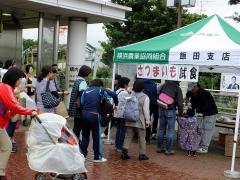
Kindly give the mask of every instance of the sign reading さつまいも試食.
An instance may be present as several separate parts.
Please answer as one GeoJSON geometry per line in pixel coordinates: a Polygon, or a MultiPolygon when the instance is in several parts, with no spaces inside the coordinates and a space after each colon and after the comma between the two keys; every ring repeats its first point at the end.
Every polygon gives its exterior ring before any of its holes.
{"type": "Polygon", "coordinates": [[[137,77],[139,78],[154,79],[173,80],[178,81],[182,81],[197,82],[198,80],[199,72],[199,68],[198,66],[188,65],[172,65],[162,64],[164,65],[156,64],[141,64],[137,65],[137,77]]]}

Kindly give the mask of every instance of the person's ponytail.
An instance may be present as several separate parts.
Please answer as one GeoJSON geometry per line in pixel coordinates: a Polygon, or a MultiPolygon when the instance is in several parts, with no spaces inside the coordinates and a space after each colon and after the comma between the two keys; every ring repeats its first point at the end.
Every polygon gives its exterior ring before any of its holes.
{"type": "Polygon", "coordinates": [[[41,70],[41,71],[38,76],[37,79],[38,82],[40,82],[45,78],[46,78],[49,73],[53,71],[52,70],[51,66],[44,66],[41,70]]]}

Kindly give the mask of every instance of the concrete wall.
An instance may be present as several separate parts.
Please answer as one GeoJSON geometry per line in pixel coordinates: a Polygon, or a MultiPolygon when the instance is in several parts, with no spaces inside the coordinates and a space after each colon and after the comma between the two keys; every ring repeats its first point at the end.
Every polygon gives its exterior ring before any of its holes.
{"type": "Polygon", "coordinates": [[[135,81],[135,77],[137,72],[136,68],[136,64],[130,64],[118,63],[120,64],[115,64],[117,65],[116,72],[118,74],[122,76],[128,77],[132,82],[135,81]]]}
{"type": "Polygon", "coordinates": [[[5,30],[1,33],[0,34],[0,59],[3,63],[4,62],[8,59],[14,59],[19,67],[21,65],[22,51],[22,30],[5,30]]]}

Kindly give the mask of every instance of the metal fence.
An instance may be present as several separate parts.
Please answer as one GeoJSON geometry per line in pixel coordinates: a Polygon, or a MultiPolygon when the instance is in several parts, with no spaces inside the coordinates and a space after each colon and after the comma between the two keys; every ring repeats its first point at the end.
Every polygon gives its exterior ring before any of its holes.
{"type": "Polygon", "coordinates": [[[209,92],[211,93],[215,100],[219,113],[222,114],[234,115],[235,116],[237,112],[237,105],[238,97],[238,93],[229,92],[217,90],[212,90],[208,89],[209,92]]]}

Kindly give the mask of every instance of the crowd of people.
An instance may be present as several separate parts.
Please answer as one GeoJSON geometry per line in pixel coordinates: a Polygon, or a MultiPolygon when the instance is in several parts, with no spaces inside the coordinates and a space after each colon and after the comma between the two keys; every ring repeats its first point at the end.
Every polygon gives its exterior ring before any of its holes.
{"type": "MultiPolygon", "coordinates": [[[[101,79],[94,79],[90,81],[90,76],[92,69],[84,64],[79,70],[78,75],[73,85],[70,96],[70,100],[68,110],[69,116],[74,119],[73,132],[79,140],[80,151],[86,157],[88,153],[88,146],[91,132],[92,136],[94,156],[93,162],[105,162],[108,160],[103,157],[102,142],[102,138],[109,134],[107,127],[102,134],[103,127],[101,127],[102,116],[101,107],[103,98],[107,99],[111,98],[113,102],[114,113],[111,119],[111,126],[116,125],[115,144],[115,150],[120,153],[123,160],[131,159],[128,153],[133,137],[138,137],[139,152],[138,156],[140,160],[149,160],[146,150],[146,146],[152,140],[157,140],[156,152],[168,155],[174,155],[174,140],[176,119],[179,127],[178,140],[180,147],[186,151],[188,156],[196,156],[196,152],[203,153],[207,153],[210,142],[212,138],[216,120],[217,108],[212,95],[207,91],[201,88],[200,83],[190,83],[188,91],[186,95],[187,109],[184,109],[184,103],[183,94],[178,81],[167,81],[159,86],[153,81],[149,79],[137,79],[133,82],[127,77],[116,75],[115,80],[114,90],[106,89],[101,79]],[[196,116],[195,112],[203,114],[202,125],[196,116]]],[[[62,94],[68,95],[68,91],[61,91],[56,76],[58,72],[57,65],[48,66],[44,66],[36,78],[35,78],[33,65],[26,65],[25,72],[17,68],[14,61],[8,59],[4,65],[0,62],[0,78],[1,82],[0,87],[0,180],[5,178],[5,171],[9,157],[11,152],[16,152],[17,148],[14,138],[14,132],[17,123],[14,117],[16,114],[23,115],[36,115],[38,111],[50,113],[55,113],[55,107],[59,103],[47,102],[42,96],[49,91],[52,97],[47,101],[57,101],[62,94]],[[36,108],[25,108],[19,101],[18,94],[23,91],[36,102],[36,108]]]]}
{"type": "Polygon", "coordinates": [[[1,72],[0,95],[0,179],[5,180],[6,178],[5,176],[7,164],[12,150],[15,151],[16,147],[15,142],[13,139],[14,131],[16,126],[16,122],[9,120],[10,118],[14,119],[14,116],[18,114],[21,115],[28,115],[32,116],[37,115],[36,109],[32,109],[26,108],[20,105],[16,98],[19,90],[15,87],[21,87],[21,81],[25,75],[23,71],[15,67],[15,62],[10,60],[5,63],[5,68],[3,71],[1,68],[1,72]]]}
{"type": "Polygon", "coordinates": [[[11,153],[17,153],[17,144],[14,138],[14,133],[22,119],[23,125],[27,125],[29,120],[31,120],[31,117],[36,115],[40,112],[49,112],[54,113],[54,108],[45,108],[42,102],[42,93],[46,92],[48,87],[50,92],[57,98],[64,93],[69,94],[66,92],[60,92],[58,85],[55,79],[57,71],[56,64],[54,64],[51,66],[44,66],[41,71],[37,77],[35,77],[34,72],[34,66],[30,64],[25,66],[24,70],[16,67],[15,61],[11,60],[7,60],[4,64],[0,61],[0,92],[0,157],[0,179],[6,180],[5,172],[8,160],[11,153]],[[20,95],[24,92],[33,102],[35,101],[36,106],[31,107],[26,107],[26,103],[20,95]]]}
{"type": "Polygon", "coordinates": [[[90,131],[92,131],[94,158],[94,162],[104,162],[108,161],[102,156],[102,142],[101,137],[104,138],[108,135],[108,127],[101,134],[102,128],[100,128],[101,114],[99,110],[101,103],[99,99],[101,97],[100,88],[107,92],[105,96],[114,99],[115,109],[114,117],[111,120],[111,127],[116,124],[115,144],[115,150],[121,153],[121,158],[125,160],[129,159],[128,150],[133,138],[138,136],[139,152],[139,160],[149,160],[146,151],[146,145],[150,143],[150,140],[157,140],[157,153],[164,153],[167,155],[174,155],[174,145],[175,125],[177,119],[179,126],[179,133],[178,140],[180,147],[187,151],[187,155],[192,156],[196,156],[196,152],[201,153],[207,153],[210,142],[213,135],[213,130],[215,126],[217,110],[216,105],[212,96],[209,92],[201,88],[199,83],[190,83],[188,91],[186,95],[186,101],[188,101],[188,108],[184,110],[184,101],[182,91],[179,82],[175,81],[167,81],[158,87],[156,83],[149,79],[137,79],[133,82],[127,77],[123,77],[117,74],[115,76],[114,91],[104,89],[102,80],[93,80],[88,88],[87,78],[91,71],[85,65],[79,70],[79,75],[74,84],[70,100],[70,116],[74,116],[74,131],[79,139],[80,147],[84,155],[87,156],[87,149],[89,142],[89,137],[90,131]],[[195,112],[203,114],[203,120],[200,122],[196,117],[195,112]],[[137,114],[137,120],[132,120],[131,116],[133,116],[137,114]],[[82,103],[75,103],[80,98],[82,103]],[[137,108],[134,106],[137,101],[137,108]],[[78,108],[76,104],[81,104],[78,108]],[[129,84],[133,84],[132,88],[129,84]],[[166,101],[170,98],[170,102],[166,101]],[[129,108],[131,112],[127,112],[129,108]],[[161,99],[162,96],[166,98],[161,99]]]}

